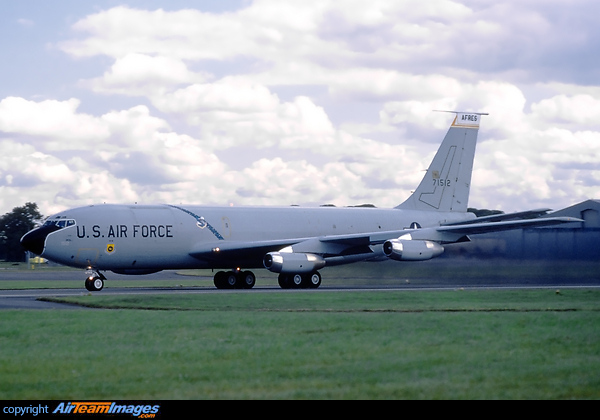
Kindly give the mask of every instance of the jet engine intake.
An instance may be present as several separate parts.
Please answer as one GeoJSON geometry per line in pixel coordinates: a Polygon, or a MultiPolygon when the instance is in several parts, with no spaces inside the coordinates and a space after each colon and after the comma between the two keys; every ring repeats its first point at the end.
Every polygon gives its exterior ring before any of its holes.
{"type": "Polygon", "coordinates": [[[411,240],[394,239],[386,241],[383,245],[383,249],[384,253],[388,258],[399,261],[417,261],[428,260],[441,255],[444,251],[444,247],[435,242],[424,240],[411,240]]]}
{"type": "Polygon", "coordinates": [[[265,268],[272,272],[279,273],[309,273],[317,270],[325,266],[326,263],[324,259],[314,254],[304,253],[270,252],[265,255],[263,262],[265,268]]]}

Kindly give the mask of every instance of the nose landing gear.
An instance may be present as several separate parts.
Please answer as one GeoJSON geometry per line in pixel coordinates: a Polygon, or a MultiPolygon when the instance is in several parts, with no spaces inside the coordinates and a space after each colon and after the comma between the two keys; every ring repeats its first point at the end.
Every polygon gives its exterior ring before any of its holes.
{"type": "Polygon", "coordinates": [[[104,280],[106,280],[105,276],[96,270],[88,269],[86,272],[87,277],[85,281],[85,288],[89,291],[99,291],[103,289],[104,285],[104,280]]]}

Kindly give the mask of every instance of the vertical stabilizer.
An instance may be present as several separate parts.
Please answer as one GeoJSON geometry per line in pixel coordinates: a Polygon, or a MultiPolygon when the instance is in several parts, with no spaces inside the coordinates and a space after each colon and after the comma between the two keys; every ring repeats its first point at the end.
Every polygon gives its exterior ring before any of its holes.
{"type": "Polygon", "coordinates": [[[488,114],[456,112],[455,118],[426,173],[418,187],[410,197],[396,208],[403,209],[450,212],[466,212],[467,208],[476,143],[481,116],[488,114]]]}

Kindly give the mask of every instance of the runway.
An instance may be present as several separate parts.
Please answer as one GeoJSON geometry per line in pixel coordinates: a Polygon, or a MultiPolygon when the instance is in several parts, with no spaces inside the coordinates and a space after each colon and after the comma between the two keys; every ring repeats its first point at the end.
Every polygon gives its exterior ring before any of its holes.
{"type": "MultiPolygon", "coordinates": [[[[435,291],[465,289],[530,289],[549,288],[556,289],[579,288],[600,288],[600,280],[594,276],[590,278],[582,278],[566,282],[547,278],[529,279],[509,278],[505,279],[459,278],[454,277],[446,278],[395,279],[381,278],[345,279],[335,278],[329,283],[326,278],[319,289],[300,289],[284,291],[274,284],[258,285],[250,290],[219,290],[212,286],[212,277],[196,277],[196,286],[184,286],[178,285],[191,277],[172,271],[165,271],[151,275],[135,277],[112,274],[101,292],[93,292],[94,295],[139,295],[162,294],[207,294],[240,293],[272,293],[276,292],[295,293],[317,293],[363,291],[419,291],[428,290],[435,291]],[[132,283],[131,287],[111,286],[111,281],[124,280],[132,283]],[[134,287],[138,280],[144,280],[144,286],[134,287]],[[147,285],[155,282],[161,286],[147,285]],[[164,286],[172,282],[173,286],[164,286]]],[[[4,269],[0,274],[0,310],[14,309],[29,310],[36,309],[93,310],[74,305],[43,301],[39,298],[50,297],[84,296],[93,293],[85,290],[83,283],[83,273],[78,270],[37,272],[16,270],[11,273],[4,269]],[[21,281],[29,283],[26,289],[2,289],[2,281],[21,281]],[[51,283],[58,281],[76,282],[73,288],[54,288],[51,283]]]]}
{"type": "MultiPolygon", "coordinates": [[[[40,270],[0,270],[0,310],[13,309],[87,309],[76,305],[63,304],[38,300],[39,298],[50,297],[83,296],[90,293],[84,287],[84,279],[85,275],[83,270],[40,270]],[[4,289],[1,284],[8,281],[20,281],[28,283],[26,289],[4,289]],[[55,288],[53,284],[58,281],[67,282],[73,282],[73,288],[55,288]]],[[[137,277],[121,275],[111,273],[107,286],[102,291],[93,293],[100,295],[159,293],[171,293],[177,291],[182,293],[183,289],[176,286],[165,288],[143,287],[111,287],[110,282],[118,280],[129,280],[135,284],[137,277]]],[[[172,281],[175,286],[178,279],[185,279],[189,276],[182,276],[173,271],[164,271],[164,272],[143,276],[143,280],[172,281]]]]}

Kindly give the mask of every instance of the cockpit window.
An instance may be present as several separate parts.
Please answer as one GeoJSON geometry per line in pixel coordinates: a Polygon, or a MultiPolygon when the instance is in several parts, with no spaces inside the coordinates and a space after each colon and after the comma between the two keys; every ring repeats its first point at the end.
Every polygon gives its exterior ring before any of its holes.
{"type": "Polygon", "coordinates": [[[54,225],[60,228],[62,228],[76,225],[76,221],[73,219],[59,219],[57,220],[47,220],[44,224],[43,226],[50,226],[54,225]]]}

